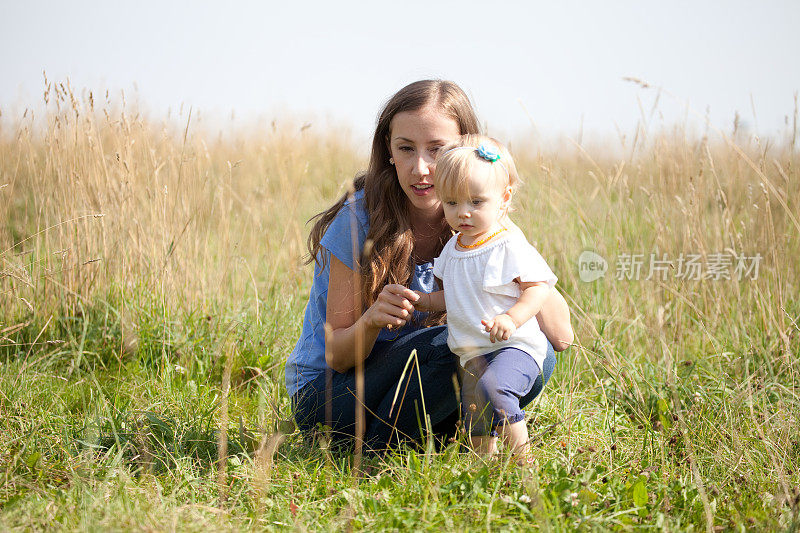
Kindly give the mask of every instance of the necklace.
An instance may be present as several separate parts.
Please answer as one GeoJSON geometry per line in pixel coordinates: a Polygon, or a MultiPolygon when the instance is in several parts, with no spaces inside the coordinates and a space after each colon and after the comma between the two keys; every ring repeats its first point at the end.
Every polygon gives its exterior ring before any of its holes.
{"type": "Polygon", "coordinates": [[[461,240],[462,234],[459,233],[457,240],[457,244],[461,247],[465,249],[470,249],[475,248],[487,242],[494,237],[500,233],[506,230],[508,228],[501,228],[501,229],[493,233],[487,237],[476,242],[472,244],[468,245],[463,244],[461,240]]]}

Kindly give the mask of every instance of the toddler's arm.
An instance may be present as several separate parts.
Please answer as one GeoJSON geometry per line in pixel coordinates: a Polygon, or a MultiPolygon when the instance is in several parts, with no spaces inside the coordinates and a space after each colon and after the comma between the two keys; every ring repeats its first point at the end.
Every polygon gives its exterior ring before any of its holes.
{"type": "Polygon", "coordinates": [[[506,312],[498,315],[490,320],[482,320],[481,322],[485,329],[490,335],[491,343],[502,340],[508,340],[515,330],[536,315],[541,309],[550,291],[549,285],[545,282],[520,282],[516,280],[520,285],[521,295],[517,302],[506,312]]]}
{"type": "Polygon", "coordinates": [[[416,310],[424,312],[432,312],[445,311],[446,309],[443,289],[432,293],[427,293],[419,291],[414,291],[421,297],[413,304],[416,310]]]}

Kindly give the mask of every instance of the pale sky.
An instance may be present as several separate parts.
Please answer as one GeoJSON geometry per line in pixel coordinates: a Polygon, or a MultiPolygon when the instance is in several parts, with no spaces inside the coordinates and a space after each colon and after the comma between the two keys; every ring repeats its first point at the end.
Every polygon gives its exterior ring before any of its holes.
{"type": "Polygon", "coordinates": [[[210,117],[228,117],[235,109],[237,120],[268,119],[290,113],[321,128],[330,123],[350,125],[359,139],[368,137],[383,101],[406,83],[431,76],[455,80],[469,93],[491,133],[520,134],[531,128],[531,118],[541,135],[575,134],[583,123],[584,130],[616,136],[615,125],[630,133],[641,116],[637,96],[648,115],[656,93],[621,80],[628,75],[665,89],[650,127],[678,122],[695,112],[709,115],[716,126],[729,130],[737,110],[747,126],[760,135],[773,135],[790,129],[796,91],[800,90],[800,1],[750,1],[563,1],[445,2],[408,0],[387,2],[248,2],[154,1],[121,2],[79,1],[57,2],[0,0],[0,111],[9,112],[40,103],[43,86],[42,70],[55,82],[69,78],[74,88],[138,92],[138,99],[156,118],[185,104],[210,117]]]}

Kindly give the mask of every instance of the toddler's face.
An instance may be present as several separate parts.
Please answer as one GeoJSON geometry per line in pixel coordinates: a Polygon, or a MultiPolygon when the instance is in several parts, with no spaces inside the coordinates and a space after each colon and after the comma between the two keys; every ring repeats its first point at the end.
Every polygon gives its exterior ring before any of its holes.
{"type": "Polygon", "coordinates": [[[467,193],[457,198],[445,196],[442,200],[445,217],[451,227],[472,241],[480,239],[485,235],[500,229],[500,222],[511,199],[511,190],[496,183],[493,174],[493,170],[490,164],[477,161],[470,166],[467,193]]]}

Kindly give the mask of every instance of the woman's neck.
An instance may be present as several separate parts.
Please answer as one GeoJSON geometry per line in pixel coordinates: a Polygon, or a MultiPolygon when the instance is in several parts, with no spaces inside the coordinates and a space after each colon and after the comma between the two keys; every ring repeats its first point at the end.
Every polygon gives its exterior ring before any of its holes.
{"type": "Polygon", "coordinates": [[[444,217],[443,210],[440,208],[435,211],[422,212],[411,207],[409,214],[410,216],[410,225],[416,239],[417,238],[428,238],[437,237],[441,234],[444,217]]]}
{"type": "Polygon", "coordinates": [[[443,229],[444,217],[442,208],[432,212],[425,212],[421,213],[412,207],[409,212],[410,218],[410,224],[414,239],[414,246],[413,255],[416,263],[426,263],[432,261],[435,256],[439,253],[440,239],[443,229]]]}

